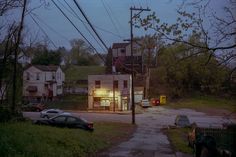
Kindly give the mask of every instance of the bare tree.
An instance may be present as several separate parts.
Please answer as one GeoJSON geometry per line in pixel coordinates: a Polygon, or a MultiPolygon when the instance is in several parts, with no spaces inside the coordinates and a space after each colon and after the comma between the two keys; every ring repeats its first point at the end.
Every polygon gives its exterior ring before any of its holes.
{"type": "MultiPolygon", "coordinates": [[[[145,18],[144,19],[138,18],[136,22],[138,27],[142,27],[145,29],[151,29],[155,30],[157,35],[161,35],[162,39],[171,41],[174,43],[178,42],[186,44],[190,47],[196,48],[199,50],[195,54],[191,54],[192,56],[196,55],[200,53],[210,52],[208,58],[206,58],[206,65],[212,57],[217,57],[220,62],[219,66],[227,64],[236,59],[236,13],[236,0],[228,0],[226,5],[222,7],[222,13],[218,14],[211,6],[213,2],[210,0],[200,0],[194,2],[184,1],[178,10],[179,16],[175,24],[163,23],[161,21],[156,15],[157,14],[153,13],[145,18]],[[189,41],[189,36],[190,34],[199,38],[201,42],[196,43],[189,41]],[[194,12],[188,12],[186,11],[188,7],[195,8],[194,12]]],[[[232,70],[236,70],[235,66],[232,70]]]]}
{"type": "Polygon", "coordinates": [[[4,15],[6,12],[12,9],[17,8],[20,6],[21,6],[22,2],[22,0],[0,0],[0,16],[4,15]]]}

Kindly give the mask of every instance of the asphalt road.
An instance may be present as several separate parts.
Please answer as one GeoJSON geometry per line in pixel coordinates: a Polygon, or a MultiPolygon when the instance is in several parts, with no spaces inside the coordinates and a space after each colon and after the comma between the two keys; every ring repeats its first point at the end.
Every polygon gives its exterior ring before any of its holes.
{"type": "MultiPolygon", "coordinates": [[[[103,157],[175,157],[186,156],[186,155],[179,153],[174,152],[171,148],[170,143],[167,138],[167,136],[162,133],[161,129],[170,125],[174,125],[176,115],[180,114],[184,114],[188,116],[191,123],[195,122],[198,126],[205,127],[222,127],[223,122],[230,121],[236,123],[236,119],[226,119],[222,117],[218,116],[209,116],[203,113],[188,109],[184,109],[176,110],[163,108],[165,107],[157,106],[159,107],[147,108],[143,114],[137,114],[136,119],[137,129],[133,135],[129,140],[111,148],[105,152],[97,155],[103,157]]],[[[81,116],[90,121],[96,122],[97,121],[107,121],[118,122],[131,123],[131,114],[124,114],[99,113],[79,112],[72,112],[73,115],[81,116]]],[[[24,116],[31,119],[35,119],[39,118],[39,112],[24,112],[24,116]]]]}

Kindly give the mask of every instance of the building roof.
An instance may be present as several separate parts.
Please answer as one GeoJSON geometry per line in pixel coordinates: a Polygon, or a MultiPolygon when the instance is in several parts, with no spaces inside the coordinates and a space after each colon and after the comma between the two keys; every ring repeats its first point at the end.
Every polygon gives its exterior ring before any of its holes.
{"type": "Polygon", "coordinates": [[[46,66],[48,65],[31,65],[27,67],[26,68],[25,70],[33,66],[38,69],[42,71],[57,71],[57,69],[61,66],[52,65],[46,66]]]}
{"type": "Polygon", "coordinates": [[[124,48],[130,44],[128,43],[113,43],[112,49],[123,48],[124,48]]]}

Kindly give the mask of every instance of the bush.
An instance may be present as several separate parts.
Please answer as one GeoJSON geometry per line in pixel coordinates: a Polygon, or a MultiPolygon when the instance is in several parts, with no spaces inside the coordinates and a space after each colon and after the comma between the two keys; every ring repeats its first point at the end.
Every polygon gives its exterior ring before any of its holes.
{"type": "Polygon", "coordinates": [[[10,110],[2,108],[1,106],[0,109],[0,122],[5,122],[10,120],[11,118],[11,114],[10,110]]]}
{"type": "Polygon", "coordinates": [[[0,108],[0,122],[16,121],[24,121],[26,120],[23,116],[21,112],[17,112],[13,113],[8,109],[1,107],[0,108]]]}

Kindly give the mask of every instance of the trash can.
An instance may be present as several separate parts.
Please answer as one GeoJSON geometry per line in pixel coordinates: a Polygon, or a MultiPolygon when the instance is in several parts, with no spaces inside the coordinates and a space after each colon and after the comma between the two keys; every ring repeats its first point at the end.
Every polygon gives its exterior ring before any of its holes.
{"type": "Polygon", "coordinates": [[[164,95],[160,95],[160,102],[161,106],[162,104],[166,104],[166,96],[164,95]]]}

